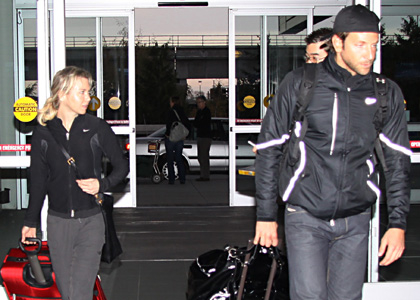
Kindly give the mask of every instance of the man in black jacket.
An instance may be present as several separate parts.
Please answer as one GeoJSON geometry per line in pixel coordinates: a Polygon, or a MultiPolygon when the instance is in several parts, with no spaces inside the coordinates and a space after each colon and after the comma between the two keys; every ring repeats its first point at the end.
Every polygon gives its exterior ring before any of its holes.
{"type": "MultiPolygon", "coordinates": [[[[280,85],[276,99],[270,105],[263,122],[257,146],[256,175],[257,224],[254,242],[267,246],[278,244],[277,227],[277,201],[278,195],[286,202],[285,221],[286,243],[288,252],[291,299],[361,299],[367,256],[369,221],[371,217],[371,207],[380,197],[374,161],[374,144],[378,134],[378,129],[374,122],[378,120],[379,98],[375,92],[375,77],[371,70],[375,58],[379,35],[379,18],[364,6],[348,6],[339,12],[334,23],[332,40],[333,50],[323,62],[316,65],[318,74],[312,97],[306,110],[303,122],[298,119],[289,133],[303,75],[302,68],[289,73],[280,85]],[[290,139],[289,154],[297,149],[298,157],[292,164],[286,163],[279,169],[283,154],[283,144],[290,139]],[[294,143],[299,138],[304,124],[308,126],[302,140],[294,143]]],[[[403,96],[400,89],[393,81],[386,79],[388,87],[387,96],[387,108],[379,136],[386,163],[385,179],[389,217],[388,229],[381,240],[379,255],[384,257],[379,264],[385,266],[400,258],[404,250],[406,219],[409,209],[409,185],[410,151],[404,109],[403,96]]]]}
{"type": "Polygon", "coordinates": [[[197,145],[198,159],[200,166],[200,177],[195,180],[200,181],[209,181],[210,175],[210,161],[209,157],[211,144],[212,140],[211,131],[211,113],[209,109],[206,105],[206,96],[201,95],[196,98],[197,108],[197,112],[193,124],[197,129],[197,145]]]}

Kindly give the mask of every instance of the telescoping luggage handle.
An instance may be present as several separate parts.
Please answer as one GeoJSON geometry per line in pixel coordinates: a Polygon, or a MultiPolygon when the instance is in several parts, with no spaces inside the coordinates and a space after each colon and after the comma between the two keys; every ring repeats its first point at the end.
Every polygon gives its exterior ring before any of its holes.
{"type": "MultiPolygon", "coordinates": [[[[245,284],[248,268],[251,259],[252,251],[251,251],[253,248],[256,249],[255,245],[254,245],[252,240],[249,240],[248,243],[247,250],[241,276],[240,283],[236,300],[242,300],[245,284]]],[[[269,276],[268,278],[264,300],[269,300],[276,270],[277,264],[275,257],[273,257],[269,276]]]]}
{"type": "Polygon", "coordinates": [[[19,246],[22,251],[27,255],[34,277],[38,284],[42,285],[46,285],[47,283],[38,258],[38,254],[42,246],[42,243],[40,239],[36,238],[26,238],[26,241],[32,242],[37,244],[36,248],[32,250],[28,250],[23,243],[19,239],[19,246]]]}

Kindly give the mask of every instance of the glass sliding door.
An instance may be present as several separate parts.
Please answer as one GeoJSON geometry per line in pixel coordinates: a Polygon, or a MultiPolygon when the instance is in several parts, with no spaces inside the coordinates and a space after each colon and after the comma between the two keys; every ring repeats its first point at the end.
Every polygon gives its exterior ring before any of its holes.
{"type": "MultiPolygon", "coordinates": [[[[130,151],[126,147],[130,139],[135,139],[135,117],[130,118],[129,108],[135,108],[134,97],[132,97],[133,104],[129,105],[130,84],[135,84],[129,81],[130,74],[129,61],[129,49],[130,15],[124,12],[122,16],[117,13],[109,16],[105,15],[100,16],[81,14],[69,11],[66,15],[66,65],[74,65],[88,70],[93,75],[92,99],[88,109],[88,113],[105,119],[115,132],[125,155],[130,158],[130,151]]],[[[115,207],[136,207],[136,183],[128,179],[112,190],[115,200],[115,207]]],[[[109,162],[105,159],[103,163],[104,176],[112,170],[109,162]]],[[[135,172],[135,166],[130,159],[130,178],[135,172]]]]}
{"type": "Polygon", "coordinates": [[[261,123],[267,108],[276,91],[279,84],[286,74],[296,68],[302,66],[304,62],[302,58],[305,52],[305,44],[304,39],[310,30],[312,32],[312,9],[286,9],[278,12],[270,11],[231,11],[230,17],[229,80],[229,94],[230,110],[229,129],[230,205],[235,206],[254,205],[255,186],[254,179],[254,169],[255,155],[252,151],[252,144],[256,143],[261,123]]]}

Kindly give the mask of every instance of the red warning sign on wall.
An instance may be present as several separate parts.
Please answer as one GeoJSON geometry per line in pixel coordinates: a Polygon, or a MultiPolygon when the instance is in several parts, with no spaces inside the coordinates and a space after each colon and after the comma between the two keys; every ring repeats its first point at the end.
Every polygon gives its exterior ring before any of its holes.
{"type": "Polygon", "coordinates": [[[24,152],[30,152],[31,150],[31,144],[0,144],[0,152],[19,152],[23,151],[24,152]]]}
{"type": "Polygon", "coordinates": [[[410,147],[413,148],[420,148],[420,141],[410,141],[410,147]]]}

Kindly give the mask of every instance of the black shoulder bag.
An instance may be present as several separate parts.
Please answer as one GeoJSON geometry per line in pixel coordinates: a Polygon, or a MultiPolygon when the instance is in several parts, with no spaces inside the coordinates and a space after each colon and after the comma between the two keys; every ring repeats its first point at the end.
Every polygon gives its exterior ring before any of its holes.
{"type": "MultiPolygon", "coordinates": [[[[97,204],[100,206],[102,214],[104,219],[105,227],[105,243],[102,250],[101,260],[105,262],[110,263],[123,252],[120,242],[116,233],[115,227],[112,215],[113,209],[114,198],[110,195],[103,193],[99,193],[95,195],[97,204]]],[[[81,178],[74,158],[70,156],[66,149],[59,143],[51,132],[50,133],[56,143],[59,147],[66,159],[68,164],[71,166],[75,173],[77,178],[81,178]]]]}
{"type": "Polygon", "coordinates": [[[229,299],[244,300],[289,300],[289,288],[287,258],[282,254],[278,248],[273,247],[267,248],[259,245],[255,245],[250,241],[248,247],[227,246],[223,249],[214,249],[200,255],[196,259],[190,266],[188,276],[187,293],[186,291],[187,300],[229,299]]]}

